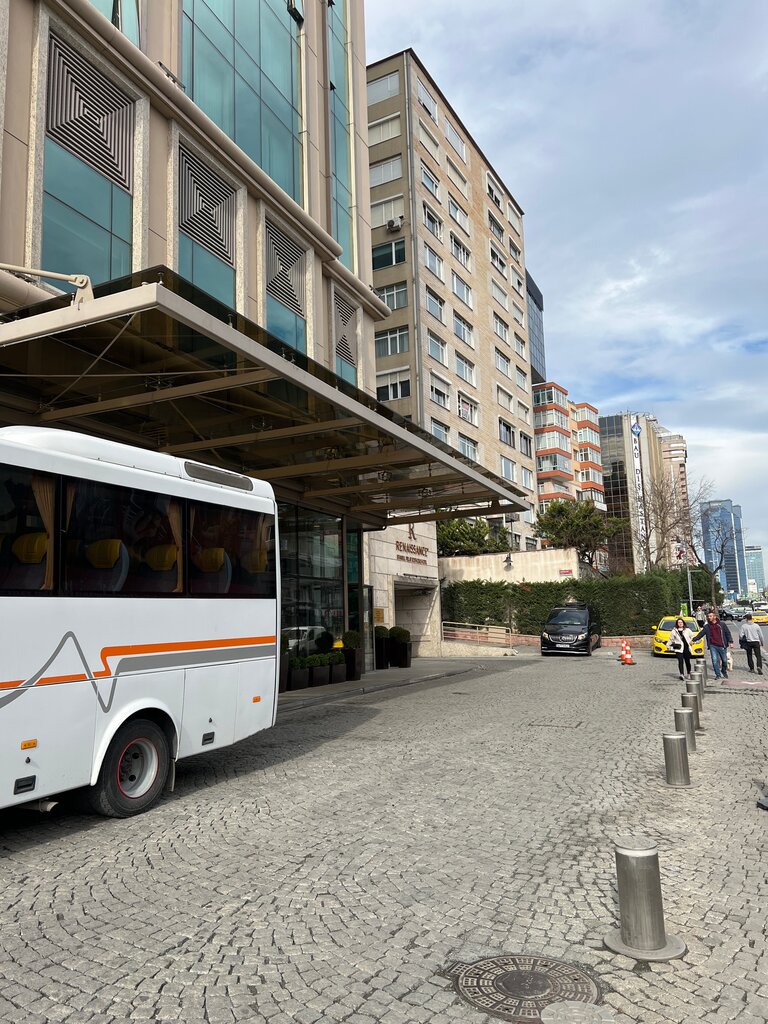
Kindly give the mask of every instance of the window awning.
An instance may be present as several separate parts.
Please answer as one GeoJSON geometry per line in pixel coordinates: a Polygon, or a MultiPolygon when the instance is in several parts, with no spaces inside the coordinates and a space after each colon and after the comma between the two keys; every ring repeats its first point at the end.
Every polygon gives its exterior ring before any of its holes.
{"type": "Polygon", "coordinates": [[[7,315],[0,324],[0,424],[21,423],[72,429],[245,472],[271,482],[279,498],[355,519],[366,528],[450,518],[518,512],[531,508],[524,492],[459,454],[363,392],[161,266],[94,288],[95,299],[75,302],[69,294],[7,315]]]}

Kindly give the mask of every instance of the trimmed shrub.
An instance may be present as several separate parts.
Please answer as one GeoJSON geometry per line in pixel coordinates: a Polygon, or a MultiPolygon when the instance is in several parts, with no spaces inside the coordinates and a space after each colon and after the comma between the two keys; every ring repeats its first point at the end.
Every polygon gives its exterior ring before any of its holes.
{"type": "Polygon", "coordinates": [[[308,656],[303,660],[305,664],[301,667],[312,668],[328,666],[331,662],[329,660],[331,656],[330,654],[314,654],[308,656]]]}
{"type": "Polygon", "coordinates": [[[651,624],[659,621],[663,616],[676,613],[687,594],[687,580],[683,573],[675,572],[652,572],[638,576],[618,576],[600,579],[569,580],[561,582],[507,584],[503,582],[495,583],[480,580],[455,582],[448,585],[443,592],[443,620],[448,621],[512,626],[518,633],[535,635],[540,632],[552,607],[566,603],[570,599],[595,606],[601,614],[604,635],[608,636],[643,635],[650,632],[651,624]]]}
{"type": "Polygon", "coordinates": [[[389,638],[389,630],[386,626],[380,625],[374,626],[374,633],[375,637],[382,638],[389,638]]]}
{"type": "Polygon", "coordinates": [[[411,634],[409,630],[405,628],[397,626],[393,626],[389,631],[389,638],[392,643],[408,643],[411,639],[411,634]]]}
{"type": "Polygon", "coordinates": [[[344,649],[359,649],[361,640],[360,633],[356,630],[349,630],[342,634],[342,642],[344,649]]]}

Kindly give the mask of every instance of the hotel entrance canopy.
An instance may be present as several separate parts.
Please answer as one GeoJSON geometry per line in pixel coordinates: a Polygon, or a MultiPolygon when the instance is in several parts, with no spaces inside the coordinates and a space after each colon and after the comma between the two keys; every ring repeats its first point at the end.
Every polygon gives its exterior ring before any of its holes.
{"type": "Polygon", "coordinates": [[[162,266],[94,288],[95,299],[74,300],[70,294],[6,315],[0,323],[0,424],[36,425],[71,429],[220,466],[270,481],[279,498],[348,517],[371,529],[402,523],[525,511],[531,507],[523,491],[464,457],[319,364],[194,287],[162,266]]]}

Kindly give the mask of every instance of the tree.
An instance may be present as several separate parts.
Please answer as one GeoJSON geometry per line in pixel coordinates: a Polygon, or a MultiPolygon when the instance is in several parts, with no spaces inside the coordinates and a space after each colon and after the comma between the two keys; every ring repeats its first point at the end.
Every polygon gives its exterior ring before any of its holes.
{"type": "Polygon", "coordinates": [[[437,522],[437,535],[438,557],[445,557],[493,553],[510,550],[510,538],[505,528],[490,530],[485,519],[456,519],[437,522]]]}
{"type": "Polygon", "coordinates": [[[690,533],[691,507],[697,507],[705,499],[709,484],[705,482],[699,485],[695,493],[682,492],[670,476],[660,476],[643,483],[642,503],[631,512],[635,536],[645,569],[650,570],[657,567],[672,568],[679,564],[675,550],[677,542],[686,542],[690,533]]]}
{"type": "Polygon", "coordinates": [[[592,501],[573,501],[555,500],[550,503],[545,511],[538,514],[536,524],[536,535],[546,540],[552,547],[561,548],[574,547],[577,551],[579,560],[591,566],[595,563],[598,550],[606,545],[609,539],[626,527],[627,521],[606,516],[596,509],[592,501]]]}

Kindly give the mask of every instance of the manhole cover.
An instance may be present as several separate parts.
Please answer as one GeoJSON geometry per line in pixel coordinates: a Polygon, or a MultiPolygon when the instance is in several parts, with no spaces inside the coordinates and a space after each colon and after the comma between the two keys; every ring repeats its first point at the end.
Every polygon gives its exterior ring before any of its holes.
{"type": "Polygon", "coordinates": [[[569,963],[538,955],[512,954],[482,959],[472,963],[455,962],[444,972],[445,976],[453,979],[456,991],[463,1000],[483,1012],[517,1024],[541,1021],[541,1011],[550,1004],[568,1001],[587,1004],[596,1004],[601,996],[598,986],[589,974],[569,963]]]}

